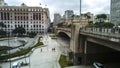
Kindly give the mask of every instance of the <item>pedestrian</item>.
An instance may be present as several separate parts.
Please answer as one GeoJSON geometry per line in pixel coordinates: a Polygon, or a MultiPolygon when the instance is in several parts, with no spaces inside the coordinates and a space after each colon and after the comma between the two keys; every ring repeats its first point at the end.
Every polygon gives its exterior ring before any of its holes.
{"type": "Polygon", "coordinates": [[[54,50],[55,52],[55,47],[54,50]]]}
{"type": "Polygon", "coordinates": [[[42,53],[42,49],[41,47],[41,51],[42,53]]]}
{"type": "Polygon", "coordinates": [[[53,52],[53,47],[52,50],[53,52]]]}

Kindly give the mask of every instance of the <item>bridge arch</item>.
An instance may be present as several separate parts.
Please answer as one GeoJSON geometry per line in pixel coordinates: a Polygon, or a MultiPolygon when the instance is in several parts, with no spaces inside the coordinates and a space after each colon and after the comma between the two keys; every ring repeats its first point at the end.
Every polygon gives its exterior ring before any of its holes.
{"type": "Polygon", "coordinates": [[[62,35],[61,34],[69,38],[70,40],[71,36],[71,33],[60,30],[58,30],[57,33],[58,35],[62,35]]]}

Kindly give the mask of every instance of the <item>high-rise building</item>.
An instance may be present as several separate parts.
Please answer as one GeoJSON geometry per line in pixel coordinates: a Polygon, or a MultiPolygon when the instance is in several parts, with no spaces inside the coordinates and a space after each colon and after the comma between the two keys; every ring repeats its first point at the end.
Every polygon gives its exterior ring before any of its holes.
{"type": "Polygon", "coordinates": [[[74,14],[73,10],[66,10],[64,14],[64,18],[67,20],[71,20],[72,19],[72,15],[74,15],[74,14]]]}
{"type": "Polygon", "coordinates": [[[0,0],[0,6],[7,6],[7,3],[4,2],[4,0],[0,0]]]}
{"type": "Polygon", "coordinates": [[[46,31],[47,31],[48,26],[50,22],[49,12],[48,8],[36,7],[30,7],[22,4],[21,6],[0,6],[0,22],[3,22],[6,26],[7,27],[3,29],[11,34],[11,33],[14,29],[18,27],[22,27],[25,28],[27,34],[28,31],[29,32],[34,32],[40,34],[45,32],[46,31]]]}
{"type": "Polygon", "coordinates": [[[119,22],[120,24],[120,0],[111,0],[111,8],[110,12],[111,16],[111,22],[115,24],[116,26],[119,22]]]}
{"type": "Polygon", "coordinates": [[[57,26],[58,22],[59,24],[61,20],[61,15],[59,13],[55,13],[54,16],[54,20],[53,25],[56,26],[57,26]]]}

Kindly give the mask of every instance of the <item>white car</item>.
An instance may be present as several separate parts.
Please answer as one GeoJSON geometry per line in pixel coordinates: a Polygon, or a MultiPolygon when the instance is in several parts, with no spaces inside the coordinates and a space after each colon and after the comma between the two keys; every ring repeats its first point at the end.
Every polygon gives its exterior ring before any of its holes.
{"type": "Polygon", "coordinates": [[[101,63],[97,62],[94,62],[93,64],[95,68],[104,68],[104,67],[101,63]]]}
{"type": "Polygon", "coordinates": [[[12,68],[20,68],[22,63],[24,62],[15,62],[12,64],[12,68]]]}

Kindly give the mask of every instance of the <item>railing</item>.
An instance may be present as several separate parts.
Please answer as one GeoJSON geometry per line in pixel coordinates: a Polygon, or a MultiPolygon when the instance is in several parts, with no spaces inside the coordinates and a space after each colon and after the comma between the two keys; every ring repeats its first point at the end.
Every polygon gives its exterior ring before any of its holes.
{"type": "Polygon", "coordinates": [[[81,28],[80,31],[80,33],[83,33],[88,34],[92,36],[102,38],[107,39],[111,41],[120,42],[120,29],[106,28],[81,28]]]}
{"type": "Polygon", "coordinates": [[[69,28],[57,28],[57,30],[61,30],[69,32],[71,32],[71,29],[69,28]]]}

